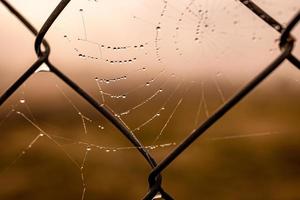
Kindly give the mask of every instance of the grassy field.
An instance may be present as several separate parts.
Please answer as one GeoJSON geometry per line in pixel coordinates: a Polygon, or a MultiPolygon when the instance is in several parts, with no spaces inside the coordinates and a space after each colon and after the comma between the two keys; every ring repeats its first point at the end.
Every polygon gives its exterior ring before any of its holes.
{"type": "MultiPolygon", "coordinates": [[[[0,171],[0,199],[20,200],[31,199],[82,199],[83,188],[86,188],[85,199],[103,199],[107,200],[128,199],[140,199],[148,191],[147,176],[151,169],[135,149],[118,149],[118,147],[127,147],[131,146],[115,128],[102,118],[89,106],[71,93],[66,92],[80,111],[92,121],[85,120],[86,133],[80,116],[59,92],[48,99],[32,96],[27,92],[26,104],[18,104],[8,117],[5,117],[14,102],[18,102],[19,96],[15,95],[1,110],[0,171]],[[32,124],[36,125],[52,137],[55,142],[45,136],[39,137],[29,149],[30,144],[41,132],[32,124]],[[89,152],[87,144],[94,144],[89,152]],[[103,130],[96,125],[105,126],[103,130]],[[24,116],[15,112],[21,111],[24,116]],[[34,123],[28,121],[26,117],[34,123]]],[[[299,88],[291,89],[284,84],[271,89],[266,82],[231,111],[177,159],[163,174],[163,187],[176,199],[279,199],[290,200],[300,198],[299,190],[300,182],[300,137],[299,118],[300,114],[299,97],[299,88]]],[[[189,98],[185,98],[166,128],[157,144],[178,143],[194,129],[196,125],[206,119],[205,112],[201,112],[195,122],[195,108],[199,99],[191,93],[189,98]]],[[[171,103],[170,107],[166,107],[167,114],[162,113],[160,120],[155,120],[136,133],[137,137],[146,145],[150,145],[160,130],[178,99],[171,103]]],[[[128,116],[125,120],[130,127],[135,127],[145,118],[149,118],[154,107],[145,107],[142,111],[128,116]]],[[[149,150],[158,161],[164,158],[175,146],[169,146],[149,150]]],[[[214,105],[215,99],[208,97],[207,101],[214,105]]],[[[161,100],[157,100],[156,105],[161,105],[161,100]]]]}

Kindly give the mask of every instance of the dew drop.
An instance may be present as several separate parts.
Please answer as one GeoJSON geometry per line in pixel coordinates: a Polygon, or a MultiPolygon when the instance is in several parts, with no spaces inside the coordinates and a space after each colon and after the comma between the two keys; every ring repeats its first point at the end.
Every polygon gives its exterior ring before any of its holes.
{"type": "Polygon", "coordinates": [[[84,59],[85,57],[86,59],[86,55],[79,53],[81,54],[78,54],[79,57],[84,59]]]}
{"type": "Polygon", "coordinates": [[[91,151],[91,147],[87,147],[86,149],[87,151],[91,151]]]}
{"type": "Polygon", "coordinates": [[[104,130],[104,126],[98,125],[98,128],[102,130],[104,130]]]}
{"type": "Polygon", "coordinates": [[[275,25],[274,28],[279,31],[281,28],[281,26],[279,25],[275,25]]]}
{"type": "Polygon", "coordinates": [[[148,147],[152,150],[154,149],[154,146],[152,146],[148,147]]]}
{"type": "Polygon", "coordinates": [[[107,152],[107,153],[111,151],[108,149],[104,151],[107,152]]]}
{"type": "Polygon", "coordinates": [[[49,72],[50,70],[50,69],[44,62],[35,72],[35,73],[42,72],[49,72]]]}
{"type": "Polygon", "coordinates": [[[41,132],[39,136],[42,137],[45,135],[42,133],[41,132]]]}
{"type": "Polygon", "coordinates": [[[159,27],[158,25],[156,28],[157,31],[160,31],[161,29],[160,25],[159,27]]]}
{"type": "Polygon", "coordinates": [[[148,82],[147,81],[146,86],[150,86],[150,83],[148,82]]]}
{"type": "Polygon", "coordinates": [[[20,99],[19,102],[23,104],[26,102],[25,99],[20,99]]]}

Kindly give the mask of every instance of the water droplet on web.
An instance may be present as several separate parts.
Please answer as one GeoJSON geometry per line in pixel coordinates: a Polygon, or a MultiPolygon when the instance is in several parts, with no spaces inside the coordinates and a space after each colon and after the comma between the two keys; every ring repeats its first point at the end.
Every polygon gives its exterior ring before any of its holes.
{"type": "Polygon", "coordinates": [[[99,128],[102,130],[104,130],[104,126],[98,125],[98,129],[99,128]]]}
{"type": "Polygon", "coordinates": [[[159,193],[155,195],[152,200],[162,199],[162,195],[159,193]]]}
{"type": "Polygon", "coordinates": [[[18,101],[22,104],[24,104],[26,102],[25,99],[21,99],[18,101]]]}
{"type": "Polygon", "coordinates": [[[149,86],[151,84],[148,82],[147,81],[146,86],[149,86]]]}
{"type": "Polygon", "coordinates": [[[249,2],[249,0],[244,0],[243,2],[244,4],[248,4],[249,2]]]}
{"type": "Polygon", "coordinates": [[[91,147],[87,147],[86,150],[89,151],[91,150],[91,147]]]}
{"type": "Polygon", "coordinates": [[[79,53],[81,54],[78,54],[79,57],[85,59],[86,57],[86,55],[79,53]]]}
{"type": "Polygon", "coordinates": [[[106,150],[104,151],[108,153],[111,151],[108,149],[106,150]]]}
{"type": "Polygon", "coordinates": [[[274,28],[277,30],[280,30],[281,29],[280,25],[276,25],[274,28]]]}
{"type": "Polygon", "coordinates": [[[160,31],[161,29],[160,25],[159,27],[158,25],[156,28],[157,31],[160,31]]]}
{"type": "Polygon", "coordinates": [[[38,136],[43,137],[45,135],[42,133],[38,136]]]}
{"type": "Polygon", "coordinates": [[[44,63],[35,71],[35,73],[42,72],[50,72],[50,68],[44,63]]]}

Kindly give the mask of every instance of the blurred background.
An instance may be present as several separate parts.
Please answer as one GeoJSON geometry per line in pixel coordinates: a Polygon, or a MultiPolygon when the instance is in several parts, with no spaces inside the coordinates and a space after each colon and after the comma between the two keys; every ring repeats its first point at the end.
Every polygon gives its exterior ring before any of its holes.
{"type": "MultiPolygon", "coordinates": [[[[238,1],[230,0],[171,0],[167,1],[131,0],[72,0],[47,33],[46,38],[51,46],[50,60],[63,72],[95,98],[99,103],[104,104],[123,121],[158,161],[167,156],[179,143],[280,54],[278,43],[280,35],[238,1]]],[[[118,130],[66,85],[49,71],[43,64],[30,79],[0,107],[0,199],[77,199],[81,200],[104,199],[110,200],[123,199],[141,199],[148,190],[147,177],[151,170],[143,158],[118,130]]],[[[163,172],[163,188],[176,199],[298,199],[300,182],[300,157],[299,128],[300,71],[288,62],[284,62],[275,72],[211,128],[163,172]]],[[[0,95],[35,61],[34,37],[4,6],[0,5],[1,42],[0,55],[0,95]]],[[[38,30],[59,2],[55,0],[33,1],[10,0],[13,4],[38,30]]],[[[256,0],[257,4],[285,26],[299,8],[299,0],[256,0]]],[[[293,54],[300,57],[299,46],[297,42],[293,54]]],[[[297,39],[300,29],[296,28],[293,34],[297,39]]]]}

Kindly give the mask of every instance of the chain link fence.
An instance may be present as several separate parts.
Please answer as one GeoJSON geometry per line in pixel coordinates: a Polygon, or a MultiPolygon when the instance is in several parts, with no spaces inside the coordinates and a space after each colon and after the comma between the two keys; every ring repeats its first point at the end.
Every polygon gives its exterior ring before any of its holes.
{"type": "Polygon", "coordinates": [[[148,163],[152,169],[148,178],[149,190],[143,199],[148,200],[158,197],[165,199],[173,199],[169,193],[163,189],[162,182],[162,174],[168,166],[172,164],[175,159],[193,143],[230,110],[242,100],[275,70],[281,65],[283,61],[287,60],[300,70],[300,63],[297,57],[293,55],[293,49],[296,39],[290,34],[300,20],[300,12],[296,13],[294,18],[290,21],[286,27],[281,24],[275,19],[250,0],[240,0],[241,3],[254,13],[262,20],[276,30],[280,35],[279,47],[281,50],[281,54],[267,66],[239,91],[228,100],[203,123],[179,144],[168,156],[158,163],[149,152],[141,143],[132,131],[124,124],[120,118],[110,111],[110,109],[103,104],[100,104],[78,85],[61,71],[58,67],[49,60],[50,50],[50,45],[44,38],[48,30],[56,19],[68,4],[71,0],[62,0],[57,6],[39,31],[16,10],[10,3],[5,0],[0,1],[11,13],[17,17],[30,32],[35,35],[35,42],[34,47],[38,58],[15,82],[12,86],[7,89],[0,97],[0,106],[7,101],[7,100],[41,65],[45,63],[49,67],[50,71],[58,77],[70,87],[107,119],[132,143],[148,163]]]}

